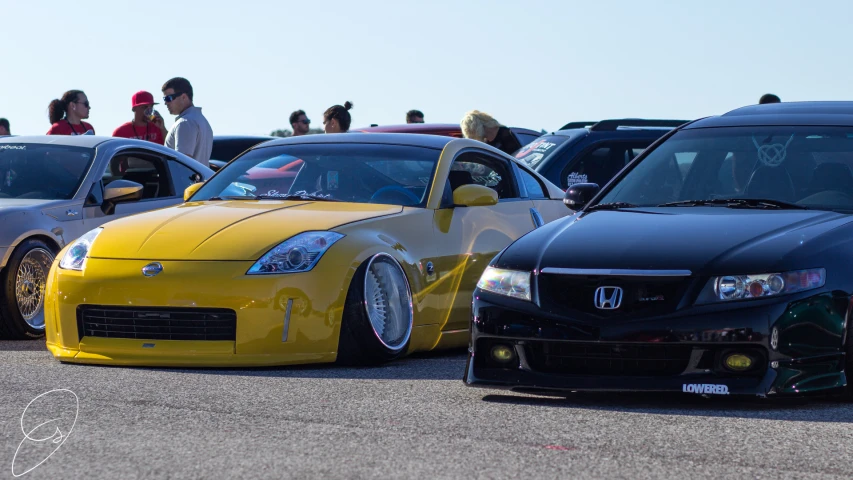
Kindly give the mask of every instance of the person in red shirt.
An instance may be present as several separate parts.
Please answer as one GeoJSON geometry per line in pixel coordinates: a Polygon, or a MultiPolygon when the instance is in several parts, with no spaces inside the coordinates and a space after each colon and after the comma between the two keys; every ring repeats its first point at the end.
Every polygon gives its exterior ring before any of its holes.
{"type": "Polygon", "coordinates": [[[134,118],[132,121],[125,123],[114,130],[112,136],[119,137],[146,140],[163,145],[165,142],[166,130],[161,116],[153,109],[153,105],[158,104],[154,100],[153,95],[146,91],[138,91],[132,97],[132,110],[134,113],[134,118]],[[153,115],[154,119],[150,119],[149,115],[153,115]],[[146,112],[150,109],[151,113],[146,112]]]}
{"type": "Polygon", "coordinates": [[[92,125],[81,120],[89,118],[90,108],[91,108],[87,97],[83,91],[77,90],[71,90],[64,93],[61,99],[55,99],[50,102],[49,107],[49,118],[52,125],[46,135],[80,135],[87,134],[94,135],[95,131],[92,125]]]}

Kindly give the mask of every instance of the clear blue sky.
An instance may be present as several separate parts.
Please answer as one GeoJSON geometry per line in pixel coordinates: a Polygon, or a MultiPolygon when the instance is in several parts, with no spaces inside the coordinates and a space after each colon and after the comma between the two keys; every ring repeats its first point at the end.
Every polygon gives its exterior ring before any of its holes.
{"type": "MultiPolygon", "coordinates": [[[[289,128],[288,113],[299,108],[306,110],[315,127],[322,126],[322,112],[329,106],[352,100],[353,125],[404,123],[404,112],[415,107],[425,112],[427,122],[458,122],[467,110],[476,108],[490,113],[505,125],[552,130],[569,121],[624,117],[693,119],[753,103],[765,92],[777,93],[784,101],[853,99],[853,62],[850,55],[853,2],[848,0],[782,1],[719,0],[711,2],[673,0],[617,1],[523,0],[335,1],[147,1],[89,0],[82,2],[0,0],[0,87],[0,116],[11,120],[13,134],[42,134],[48,130],[47,104],[68,89],[84,89],[93,107],[89,121],[100,134],[110,134],[115,127],[131,118],[130,95],[143,88],[159,98],[161,85],[172,76],[184,76],[194,84],[196,105],[202,107],[216,134],[267,134],[275,128],[289,128]]],[[[173,119],[161,104],[159,109],[171,126],[173,119]]]]}

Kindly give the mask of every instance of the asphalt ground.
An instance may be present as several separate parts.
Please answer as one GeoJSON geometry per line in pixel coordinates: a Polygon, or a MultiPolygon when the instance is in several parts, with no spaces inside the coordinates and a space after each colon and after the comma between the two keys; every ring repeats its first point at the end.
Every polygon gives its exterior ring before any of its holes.
{"type": "Polygon", "coordinates": [[[540,397],[466,387],[462,382],[464,351],[416,356],[377,368],[343,368],[327,366],[251,369],[154,369],[63,365],[53,359],[40,341],[0,342],[0,478],[11,478],[25,471],[47,459],[20,479],[84,478],[103,479],[167,478],[609,478],[853,478],[853,403],[824,399],[781,403],[747,399],[677,395],[572,394],[567,398],[540,397]],[[22,414],[30,439],[22,434],[22,414]]]}

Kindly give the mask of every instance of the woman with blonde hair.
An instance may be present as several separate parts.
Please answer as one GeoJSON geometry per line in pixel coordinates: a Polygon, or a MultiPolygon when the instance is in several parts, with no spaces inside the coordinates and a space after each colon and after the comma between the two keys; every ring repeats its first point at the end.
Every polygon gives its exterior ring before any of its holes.
{"type": "Polygon", "coordinates": [[[510,155],[522,147],[521,143],[515,136],[510,129],[502,125],[495,119],[488,114],[477,110],[474,110],[467,113],[461,121],[461,126],[462,132],[465,137],[486,143],[510,155]]]}

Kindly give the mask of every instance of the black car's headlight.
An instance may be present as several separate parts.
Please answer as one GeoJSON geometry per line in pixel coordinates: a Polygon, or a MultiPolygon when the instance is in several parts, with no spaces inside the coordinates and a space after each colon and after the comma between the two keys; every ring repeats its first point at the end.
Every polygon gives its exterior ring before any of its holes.
{"type": "Polygon", "coordinates": [[[754,299],[793,293],[819,288],[825,286],[826,272],[823,268],[792,271],[787,272],[743,275],[728,275],[711,278],[696,301],[700,304],[733,300],[754,299]]]}
{"type": "Polygon", "coordinates": [[[531,276],[530,272],[501,269],[491,267],[487,267],[478,282],[477,287],[482,290],[510,297],[529,301],[531,300],[530,289],[530,280],[531,276]]]}
{"type": "Polygon", "coordinates": [[[85,262],[96,238],[103,229],[101,226],[88,232],[73,242],[70,247],[63,256],[59,264],[60,269],[83,271],[85,267],[85,262]]]}
{"type": "Polygon", "coordinates": [[[345,236],[334,232],[303,232],[283,242],[265,254],[247,271],[247,275],[278,274],[304,272],[312,269],[331,245],[345,236]]]}

